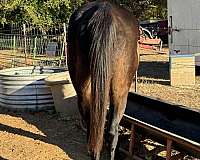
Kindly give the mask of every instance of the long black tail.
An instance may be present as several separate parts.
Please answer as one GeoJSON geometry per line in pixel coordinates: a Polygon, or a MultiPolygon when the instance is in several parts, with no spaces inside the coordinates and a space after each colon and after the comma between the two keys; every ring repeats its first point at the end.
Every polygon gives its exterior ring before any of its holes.
{"type": "Polygon", "coordinates": [[[109,102],[109,97],[108,99],[110,87],[109,83],[109,78],[111,71],[110,66],[111,68],[111,56],[113,53],[114,47],[114,43],[116,39],[116,30],[111,12],[112,8],[111,4],[107,2],[102,2],[99,7],[95,12],[92,18],[90,19],[88,27],[91,29],[90,34],[92,38],[92,44],[90,50],[90,58],[91,82],[92,104],[90,114],[90,131],[88,145],[89,149],[94,155],[99,153],[102,148],[103,142],[104,129],[105,125],[107,109],[107,105],[109,102]]]}

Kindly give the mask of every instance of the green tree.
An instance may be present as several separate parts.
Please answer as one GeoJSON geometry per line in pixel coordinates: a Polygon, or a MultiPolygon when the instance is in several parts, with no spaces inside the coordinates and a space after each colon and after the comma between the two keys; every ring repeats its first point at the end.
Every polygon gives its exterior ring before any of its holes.
{"type": "MultiPolygon", "coordinates": [[[[43,27],[47,27],[51,25],[63,23],[68,21],[71,14],[74,10],[76,8],[90,0],[4,0],[0,0],[0,23],[24,23],[26,22],[43,27]]],[[[167,19],[167,7],[166,0],[114,0],[120,3],[134,13],[138,18],[142,20],[151,19],[167,19]]]]}
{"type": "Polygon", "coordinates": [[[121,5],[122,5],[127,8],[137,16],[135,17],[137,17],[142,20],[157,19],[166,19],[167,17],[167,0],[120,0],[121,5]]]}
{"type": "Polygon", "coordinates": [[[66,22],[68,21],[70,16],[74,9],[81,5],[83,2],[83,0],[10,0],[7,2],[1,3],[0,6],[0,22],[3,23],[23,23],[28,22],[42,27],[60,23],[66,22]]]}

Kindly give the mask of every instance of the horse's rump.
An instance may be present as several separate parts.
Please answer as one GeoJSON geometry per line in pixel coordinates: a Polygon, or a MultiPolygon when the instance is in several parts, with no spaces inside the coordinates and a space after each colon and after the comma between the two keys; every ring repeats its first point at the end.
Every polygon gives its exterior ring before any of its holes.
{"type": "MultiPolygon", "coordinates": [[[[88,123],[89,121],[88,128],[89,133],[88,142],[89,149],[92,153],[95,159],[99,159],[99,154],[102,147],[107,108],[110,103],[114,104],[118,104],[115,98],[120,99],[127,95],[128,89],[138,64],[137,51],[138,28],[135,19],[129,12],[106,1],[100,1],[94,2],[88,4],[73,14],[70,20],[68,34],[68,65],[73,84],[77,92],[78,98],[82,100],[79,104],[81,112],[86,105],[89,110],[89,116],[82,114],[88,123]],[[122,87],[121,90],[117,87],[118,84],[117,79],[122,80],[119,84],[120,87],[125,85],[125,91],[122,87]],[[117,92],[126,93],[122,95],[114,93],[117,92]],[[119,95],[121,97],[115,97],[119,95]]],[[[115,112],[121,112],[123,114],[125,106],[123,105],[121,110],[119,105],[118,108],[115,112]]]]}

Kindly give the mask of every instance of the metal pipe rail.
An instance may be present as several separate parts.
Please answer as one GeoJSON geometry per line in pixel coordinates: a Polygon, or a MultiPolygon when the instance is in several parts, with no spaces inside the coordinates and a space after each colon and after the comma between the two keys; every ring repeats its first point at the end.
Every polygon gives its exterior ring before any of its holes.
{"type": "Polygon", "coordinates": [[[163,142],[167,144],[166,149],[167,152],[166,157],[167,160],[173,159],[171,155],[172,145],[174,149],[175,149],[198,158],[200,158],[200,127],[199,123],[200,117],[200,113],[186,108],[182,106],[176,106],[178,105],[168,103],[133,93],[129,93],[128,104],[125,113],[123,117],[123,121],[131,126],[131,138],[129,146],[129,155],[131,156],[135,155],[133,149],[135,145],[136,133],[136,128],[141,128],[144,134],[147,133],[151,136],[151,138],[159,142],[163,143],[163,142]],[[133,101],[134,103],[141,103],[138,105],[134,105],[133,101]]]}

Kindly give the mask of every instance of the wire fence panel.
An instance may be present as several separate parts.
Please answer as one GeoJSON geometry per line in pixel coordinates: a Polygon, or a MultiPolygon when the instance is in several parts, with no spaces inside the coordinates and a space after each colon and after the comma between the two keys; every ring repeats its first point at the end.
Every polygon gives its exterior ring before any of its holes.
{"type": "Polygon", "coordinates": [[[65,66],[66,44],[66,33],[63,32],[67,29],[64,29],[65,25],[53,26],[48,29],[49,30],[44,30],[36,26],[33,26],[29,24],[11,24],[9,25],[0,25],[0,68],[14,67],[18,66],[35,65],[42,65],[65,66]]]}

